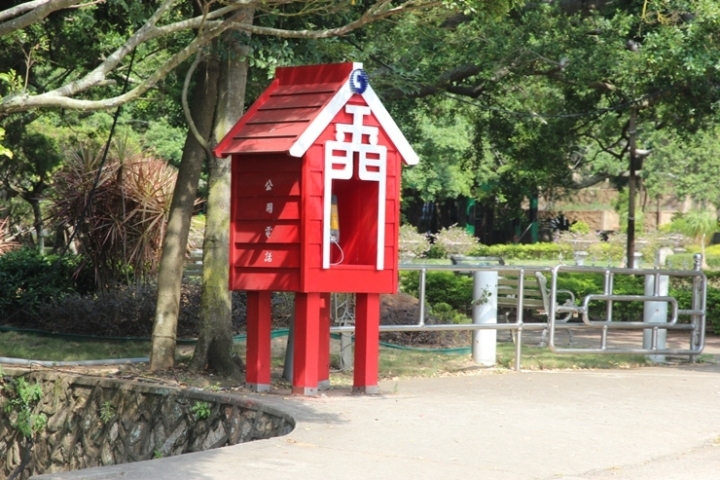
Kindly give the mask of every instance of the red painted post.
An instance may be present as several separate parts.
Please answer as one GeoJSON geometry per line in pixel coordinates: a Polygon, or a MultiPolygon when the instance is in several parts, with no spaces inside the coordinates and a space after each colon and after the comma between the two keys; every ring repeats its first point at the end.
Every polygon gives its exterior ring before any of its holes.
{"type": "Polygon", "coordinates": [[[249,291],[247,295],[247,337],[246,360],[246,387],[257,392],[268,391],[270,387],[271,361],[271,291],[249,291]]]}
{"type": "Polygon", "coordinates": [[[320,330],[319,325],[320,293],[302,293],[298,292],[295,296],[295,317],[293,370],[292,393],[304,395],[318,395],[318,377],[319,363],[318,359],[320,330]]]}
{"type": "Polygon", "coordinates": [[[318,389],[325,390],[330,387],[329,371],[330,369],[330,341],[331,293],[322,293],[320,297],[318,353],[318,389]]]}
{"type": "Polygon", "coordinates": [[[354,372],[353,393],[366,393],[371,394],[378,393],[379,330],[380,314],[380,294],[357,293],[356,298],[356,310],[354,372]]]}

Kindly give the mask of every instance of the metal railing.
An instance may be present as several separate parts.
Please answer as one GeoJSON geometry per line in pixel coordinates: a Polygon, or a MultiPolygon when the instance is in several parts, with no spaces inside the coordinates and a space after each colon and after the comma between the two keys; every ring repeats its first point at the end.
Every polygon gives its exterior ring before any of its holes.
{"type": "Polygon", "coordinates": [[[587,295],[577,310],[584,329],[591,329],[599,332],[599,346],[595,348],[562,348],[555,344],[556,315],[563,311],[563,307],[551,302],[548,318],[549,328],[549,348],[555,353],[620,353],[666,355],[689,355],[692,361],[704,349],[706,313],[707,278],[700,268],[700,255],[695,256],[695,269],[690,271],[684,270],[609,268],[558,266],[552,270],[551,299],[556,297],[558,276],[563,273],[604,274],[604,292],[587,295]],[[663,302],[672,307],[672,313],[667,321],[613,321],[613,306],[615,302],[663,302]],[[631,329],[651,331],[650,344],[648,348],[635,348],[609,349],[607,345],[607,337],[609,330],[631,329]],[[641,275],[651,279],[652,293],[641,295],[619,295],[612,293],[615,275],[641,275]],[[691,308],[680,308],[677,299],[660,291],[661,277],[688,278],[692,280],[691,308]],[[658,338],[661,331],[689,331],[689,345],[688,349],[664,348],[659,346],[658,338]],[[599,320],[590,318],[590,306],[591,302],[606,302],[605,319],[599,320]],[[678,322],[683,317],[688,318],[688,323],[678,322]]]}
{"type": "MultiPolygon", "coordinates": [[[[380,332],[470,331],[495,330],[515,332],[515,370],[521,370],[522,331],[547,330],[549,337],[548,347],[555,353],[618,353],[688,355],[692,362],[704,349],[707,287],[707,278],[701,270],[699,256],[695,255],[695,270],[634,269],[606,267],[575,267],[567,266],[545,267],[497,265],[436,265],[400,264],[400,271],[419,271],[419,306],[418,323],[411,325],[380,325],[380,332]],[[498,272],[499,276],[511,276],[518,278],[518,290],[515,321],[504,323],[426,324],[426,304],[427,272],[446,271],[461,273],[472,273],[484,271],[498,272]],[[659,295],[658,282],[652,295],[618,295],[613,293],[613,280],[617,275],[651,276],[657,279],[662,276],[679,277],[688,277],[692,279],[692,304],[690,309],[679,308],[677,299],[668,295],[659,295]],[[582,305],[559,305],[556,301],[558,276],[564,273],[604,274],[604,292],[585,296],[582,305]],[[536,272],[550,276],[551,281],[549,309],[546,322],[524,322],[523,290],[525,276],[536,272]],[[613,321],[613,305],[617,302],[666,302],[672,306],[672,316],[669,322],[613,321]],[[607,348],[608,331],[616,329],[652,330],[652,342],[650,348],[607,348]],[[555,334],[558,329],[588,330],[599,331],[600,346],[596,348],[563,348],[556,345],[555,334]],[[686,349],[658,348],[658,332],[662,330],[682,330],[690,332],[690,346],[686,349]],[[606,301],[606,319],[594,320],[589,318],[590,302],[606,301]],[[559,323],[556,315],[576,312],[582,319],[581,323],[559,323]],[[681,317],[689,317],[689,323],[678,323],[681,317]]],[[[354,325],[333,326],[330,331],[340,333],[354,331],[354,325]]]]}

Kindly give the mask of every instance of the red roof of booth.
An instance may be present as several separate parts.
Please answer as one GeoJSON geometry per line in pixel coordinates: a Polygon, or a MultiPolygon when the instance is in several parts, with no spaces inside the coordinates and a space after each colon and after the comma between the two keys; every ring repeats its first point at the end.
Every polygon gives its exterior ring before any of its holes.
{"type": "MultiPolygon", "coordinates": [[[[330,123],[337,113],[353,95],[349,83],[351,73],[363,65],[355,63],[343,63],[307,66],[277,68],[276,78],[217,146],[214,151],[216,156],[223,157],[232,154],[285,153],[299,158],[330,123]]],[[[363,96],[407,164],[417,164],[418,158],[387,112],[369,85],[363,96]]]]}

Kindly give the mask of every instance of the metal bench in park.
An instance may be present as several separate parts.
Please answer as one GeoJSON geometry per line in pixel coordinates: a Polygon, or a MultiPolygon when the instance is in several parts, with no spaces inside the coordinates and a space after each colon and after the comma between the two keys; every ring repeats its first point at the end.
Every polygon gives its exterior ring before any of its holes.
{"type": "MultiPolygon", "coordinates": [[[[511,316],[517,320],[518,312],[530,313],[532,317],[542,317],[547,321],[550,310],[550,304],[551,300],[549,291],[547,287],[547,279],[541,271],[522,271],[521,275],[503,275],[498,278],[497,303],[499,315],[508,323],[511,316]]],[[[558,290],[555,301],[556,305],[555,312],[562,314],[555,319],[555,323],[567,324],[579,311],[574,293],[568,290],[558,290]]],[[[545,346],[547,341],[548,328],[542,331],[541,346],[545,346]]],[[[567,329],[571,346],[573,342],[573,335],[571,330],[567,329]]],[[[514,331],[511,331],[513,340],[514,342],[514,331]]]]}

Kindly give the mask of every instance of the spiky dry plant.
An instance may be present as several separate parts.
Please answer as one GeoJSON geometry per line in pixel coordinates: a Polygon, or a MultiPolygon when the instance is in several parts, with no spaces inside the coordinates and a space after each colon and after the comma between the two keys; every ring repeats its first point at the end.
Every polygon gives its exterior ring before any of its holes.
{"type": "Polygon", "coordinates": [[[93,152],[87,149],[81,149],[71,155],[65,168],[59,172],[56,184],[56,197],[52,214],[55,220],[78,228],[77,238],[82,252],[92,260],[95,270],[96,282],[100,288],[107,289],[114,284],[131,276],[137,281],[146,280],[157,268],[172,191],[176,178],[176,170],[165,162],[137,153],[126,151],[123,159],[111,156],[107,160],[100,173],[97,187],[93,188],[100,164],[101,152],[93,152]],[[88,197],[92,190],[92,199],[88,205],[88,197]]]}
{"type": "Polygon", "coordinates": [[[14,236],[10,233],[9,228],[9,219],[0,219],[0,255],[2,255],[13,249],[18,248],[21,246],[19,242],[15,241],[14,236]]]}

